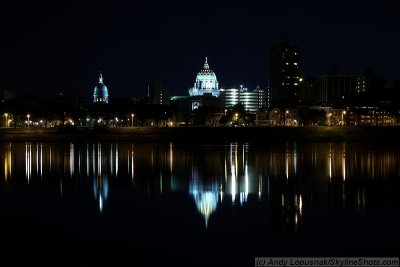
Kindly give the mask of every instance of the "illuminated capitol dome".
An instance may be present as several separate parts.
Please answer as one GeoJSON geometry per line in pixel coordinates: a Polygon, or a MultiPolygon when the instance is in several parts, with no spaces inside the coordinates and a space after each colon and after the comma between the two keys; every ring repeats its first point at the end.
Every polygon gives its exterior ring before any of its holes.
{"type": "Polygon", "coordinates": [[[197,74],[196,81],[194,84],[194,87],[189,89],[189,95],[191,96],[195,96],[202,95],[206,93],[210,93],[214,96],[217,97],[221,94],[220,93],[218,86],[218,82],[215,73],[210,69],[207,60],[207,56],[202,70],[197,74]]]}
{"type": "Polygon", "coordinates": [[[101,72],[100,72],[98,84],[95,86],[93,96],[93,102],[96,103],[108,103],[108,98],[109,96],[107,87],[103,82],[103,77],[101,72]]]}

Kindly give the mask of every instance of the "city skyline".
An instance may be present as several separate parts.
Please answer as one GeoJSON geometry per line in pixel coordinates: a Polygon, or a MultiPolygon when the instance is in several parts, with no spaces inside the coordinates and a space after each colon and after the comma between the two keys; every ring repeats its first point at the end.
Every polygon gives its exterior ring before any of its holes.
{"type": "Polygon", "coordinates": [[[268,64],[268,50],[284,40],[300,48],[300,69],[303,76],[318,76],[327,74],[332,66],[336,66],[338,73],[347,74],[358,74],[364,68],[371,68],[379,78],[389,79],[399,77],[397,65],[400,60],[400,53],[396,52],[400,43],[395,23],[398,8],[388,3],[338,2],[326,3],[330,9],[320,6],[316,3],[265,4],[265,8],[260,4],[214,3],[209,7],[192,8],[189,4],[165,3],[114,3],[103,1],[81,3],[76,1],[66,3],[41,1],[40,3],[2,3],[4,14],[0,20],[4,41],[0,45],[4,55],[0,66],[0,84],[2,88],[20,92],[47,96],[62,93],[68,95],[78,95],[90,98],[100,70],[105,74],[111,98],[146,95],[148,86],[155,80],[159,80],[171,91],[171,95],[187,95],[187,90],[193,83],[207,56],[212,69],[216,74],[221,87],[237,87],[241,84],[252,90],[258,85],[267,90],[268,64]]]}

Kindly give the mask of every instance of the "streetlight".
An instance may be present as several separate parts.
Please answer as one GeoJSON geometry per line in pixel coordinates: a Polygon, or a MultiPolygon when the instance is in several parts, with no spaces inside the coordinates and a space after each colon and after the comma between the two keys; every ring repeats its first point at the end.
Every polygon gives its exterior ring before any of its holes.
{"type": "Polygon", "coordinates": [[[346,124],[344,122],[344,116],[346,113],[346,111],[342,111],[342,125],[346,124]]]}
{"type": "Polygon", "coordinates": [[[332,113],[329,113],[328,116],[328,125],[330,126],[332,124],[331,121],[332,113]]]}
{"type": "Polygon", "coordinates": [[[6,127],[8,127],[8,113],[6,113],[4,114],[5,118],[5,123],[6,121],[5,126],[6,127]]]}
{"type": "Polygon", "coordinates": [[[133,122],[134,114],[132,112],[131,116],[132,120],[131,125],[132,123],[132,128],[133,126],[133,122]]]}
{"type": "Polygon", "coordinates": [[[286,110],[284,116],[284,126],[286,126],[286,119],[288,113],[289,115],[289,110],[286,110]]]}
{"type": "Polygon", "coordinates": [[[28,112],[27,116],[27,120],[28,128],[30,127],[30,115],[28,112]]]}

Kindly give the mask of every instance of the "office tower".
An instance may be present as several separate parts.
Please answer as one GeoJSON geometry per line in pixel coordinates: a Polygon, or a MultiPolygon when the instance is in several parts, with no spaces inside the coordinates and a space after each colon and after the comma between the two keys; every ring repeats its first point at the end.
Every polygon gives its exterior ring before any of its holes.
{"type": "Polygon", "coordinates": [[[299,84],[301,76],[300,72],[299,49],[297,46],[290,46],[286,40],[281,43],[271,48],[269,52],[269,68],[268,72],[269,74],[268,81],[269,99],[270,103],[268,103],[270,107],[287,107],[296,106],[299,102],[299,84]]]}

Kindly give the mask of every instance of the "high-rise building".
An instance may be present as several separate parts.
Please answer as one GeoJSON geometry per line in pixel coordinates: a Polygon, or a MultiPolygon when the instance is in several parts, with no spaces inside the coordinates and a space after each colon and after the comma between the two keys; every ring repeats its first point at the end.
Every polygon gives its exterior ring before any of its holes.
{"type": "Polygon", "coordinates": [[[107,86],[103,83],[103,77],[101,72],[100,72],[98,84],[95,86],[93,94],[93,102],[96,103],[108,103],[109,93],[108,95],[108,90],[107,86]]]}
{"type": "Polygon", "coordinates": [[[379,86],[379,82],[377,78],[375,76],[372,70],[368,69],[363,69],[357,78],[356,92],[359,93],[367,93],[373,91],[382,86],[379,86]]]}
{"type": "Polygon", "coordinates": [[[269,101],[268,105],[271,107],[283,107],[294,106],[298,104],[300,99],[299,96],[299,85],[301,76],[300,72],[299,49],[297,46],[290,46],[286,40],[281,43],[271,48],[269,52],[269,66],[268,89],[269,90],[268,97],[269,101]]]}
{"type": "Polygon", "coordinates": [[[149,96],[151,103],[161,105],[168,105],[169,103],[169,92],[167,88],[159,81],[154,81],[149,88],[149,96]]]}

